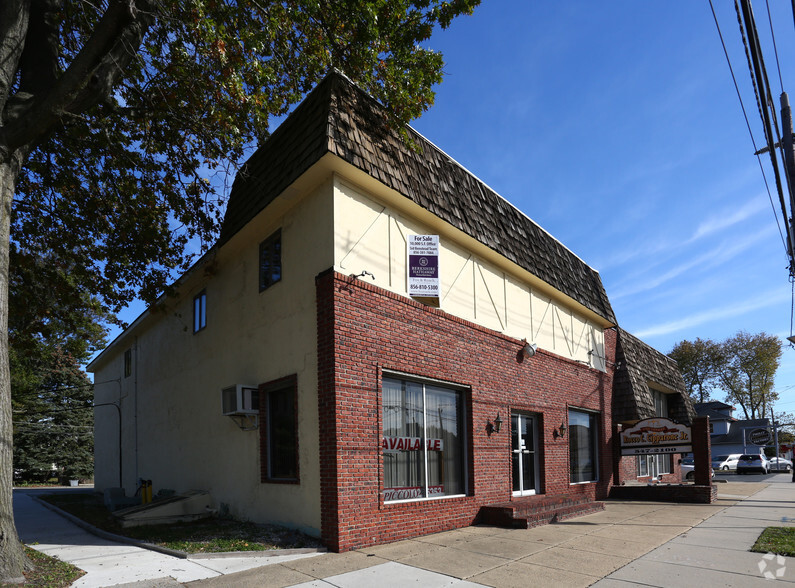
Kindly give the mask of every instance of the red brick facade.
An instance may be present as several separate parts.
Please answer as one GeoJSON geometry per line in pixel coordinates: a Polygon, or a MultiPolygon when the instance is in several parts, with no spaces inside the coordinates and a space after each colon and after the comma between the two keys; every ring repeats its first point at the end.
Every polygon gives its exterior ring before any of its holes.
{"type": "MultiPolygon", "coordinates": [[[[522,342],[377,287],[329,270],[316,279],[318,323],[320,449],[322,539],[331,550],[342,551],[470,525],[476,520],[481,505],[512,500],[510,414],[514,409],[538,415],[540,493],[549,496],[564,494],[598,499],[606,497],[613,482],[614,464],[611,411],[612,375],[541,350],[529,359],[521,355],[522,342]],[[383,502],[381,384],[384,370],[443,380],[466,387],[465,410],[468,489],[466,496],[398,503],[383,502]],[[599,429],[599,480],[593,483],[569,484],[569,439],[553,434],[567,419],[569,407],[598,412],[599,429]],[[488,426],[499,413],[504,423],[501,431],[489,434],[488,426]]],[[[613,330],[604,332],[608,366],[614,361],[616,336],[613,330]]]]}

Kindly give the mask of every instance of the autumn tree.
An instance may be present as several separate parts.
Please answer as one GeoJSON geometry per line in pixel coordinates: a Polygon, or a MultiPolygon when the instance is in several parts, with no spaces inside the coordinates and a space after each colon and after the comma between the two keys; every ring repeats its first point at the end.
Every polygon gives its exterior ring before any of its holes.
{"type": "Polygon", "coordinates": [[[11,504],[11,414],[8,333],[9,245],[23,243],[28,254],[44,258],[50,252],[103,307],[115,311],[139,294],[150,301],[162,293],[173,276],[192,262],[185,245],[198,243],[198,253],[214,241],[222,214],[225,182],[249,149],[268,133],[270,116],[285,114],[332,66],[339,69],[391,109],[395,126],[421,114],[433,101],[433,85],[442,80],[442,56],[424,45],[436,26],[447,27],[456,16],[471,12],[480,0],[304,0],[224,2],[220,0],[101,0],[93,3],[70,0],[3,0],[0,4],[0,580],[20,577],[25,561],[13,523],[11,504]]]}
{"type": "Polygon", "coordinates": [[[721,349],[719,345],[708,339],[704,340],[698,338],[694,341],[683,340],[675,345],[669,355],[677,363],[692,401],[702,403],[710,400],[710,396],[716,385],[717,377],[716,367],[720,361],[721,349]]]}
{"type": "Polygon", "coordinates": [[[768,415],[773,404],[778,398],[778,394],[773,390],[775,374],[779,366],[782,350],[781,341],[778,337],[761,333],[752,335],[741,330],[735,335],[722,343],[723,357],[718,366],[717,371],[721,386],[726,393],[726,403],[736,403],[742,408],[746,419],[758,419],[768,415]]]}
{"type": "Polygon", "coordinates": [[[773,390],[775,374],[778,368],[782,351],[780,339],[762,332],[754,335],[741,331],[718,344],[708,340],[682,341],[676,344],[669,355],[676,360],[693,401],[702,402],[714,399],[714,393],[721,392],[726,403],[739,405],[743,409],[745,419],[757,419],[768,415],[773,404],[778,398],[778,394],[773,390]]]}

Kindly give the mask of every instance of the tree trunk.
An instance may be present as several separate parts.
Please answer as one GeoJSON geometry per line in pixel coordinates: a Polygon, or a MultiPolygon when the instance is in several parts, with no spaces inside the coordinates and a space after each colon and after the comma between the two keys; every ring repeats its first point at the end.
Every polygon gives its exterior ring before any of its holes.
{"type": "Polygon", "coordinates": [[[14,521],[12,500],[13,496],[13,437],[8,339],[9,248],[10,236],[10,214],[19,168],[16,159],[12,157],[9,161],[0,162],[0,582],[23,581],[23,572],[32,567],[19,540],[14,521]]]}

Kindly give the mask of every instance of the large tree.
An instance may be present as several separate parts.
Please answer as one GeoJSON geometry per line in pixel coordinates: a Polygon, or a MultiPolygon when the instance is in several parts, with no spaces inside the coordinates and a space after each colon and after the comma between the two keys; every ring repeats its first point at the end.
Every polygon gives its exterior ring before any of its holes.
{"type": "Polygon", "coordinates": [[[90,478],[93,472],[93,386],[82,368],[94,351],[104,345],[107,317],[98,301],[90,296],[52,254],[44,258],[28,254],[14,243],[11,248],[9,298],[9,333],[12,410],[14,425],[14,470],[27,479],[39,479],[49,476],[54,464],[63,478],[90,478]]]}
{"type": "Polygon", "coordinates": [[[722,386],[726,393],[726,402],[739,404],[743,410],[746,419],[758,419],[769,415],[773,404],[778,398],[778,394],[773,390],[775,374],[779,366],[782,350],[781,341],[777,336],[768,335],[764,332],[752,335],[741,330],[735,336],[728,339],[723,343],[723,359],[718,368],[718,375],[722,386]]]}
{"type": "Polygon", "coordinates": [[[698,339],[693,342],[685,340],[676,344],[669,355],[676,360],[686,384],[694,401],[703,402],[710,399],[716,390],[723,391],[725,402],[738,405],[743,409],[745,419],[762,418],[769,415],[774,402],[778,399],[778,394],[773,390],[775,374],[778,368],[782,351],[780,338],[763,333],[753,334],[741,331],[719,343],[698,339]]]}
{"type": "Polygon", "coordinates": [[[0,5],[0,580],[21,576],[25,562],[13,523],[11,504],[11,415],[8,338],[8,287],[10,243],[22,244],[28,254],[45,259],[49,254],[108,309],[117,310],[138,294],[151,301],[163,291],[176,271],[186,268],[192,261],[185,245],[198,242],[200,250],[214,240],[222,213],[225,182],[212,176],[233,171],[251,146],[268,133],[270,116],[284,114],[332,67],[337,67],[390,108],[397,126],[422,113],[433,101],[432,86],[442,80],[442,56],[423,45],[436,26],[447,27],[456,16],[471,12],[480,0],[236,0],[96,0],[1,0],[0,5]]]}
{"type": "Polygon", "coordinates": [[[705,340],[697,338],[694,342],[684,340],[676,344],[669,354],[677,363],[688,390],[690,398],[695,402],[703,403],[710,400],[710,395],[716,384],[716,368],[721,356],[720,346],[709,339],[705,340]]]}

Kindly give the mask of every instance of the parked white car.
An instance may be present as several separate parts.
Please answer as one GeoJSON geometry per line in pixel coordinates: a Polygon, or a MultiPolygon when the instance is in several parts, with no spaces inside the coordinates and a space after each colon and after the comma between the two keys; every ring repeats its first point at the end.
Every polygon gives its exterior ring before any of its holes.
{"type": "Polygon", "coordinates": [[[743,454],[738,461],[737,468],[737,474],[744,474],[757,472],[764,474],[768,473],[770,469],[770,464],[767,458],[762,454],[743,454]]]}
{"type": "Polygon", "coordinates": [[[777,457],[769,458],[770,467],[770,471],[781,471],[788,472],[792,470],[793,465],[792,461],[782,458],[777,457]]]}
{"type": "Polygon", "coordinates": [[[737,463],[742,454],[730,454],[728,455],[721,455],[717,456],[712,459],[712,467],[717,470],[727,471],[730,470],[736,470],[737,463]]]}

